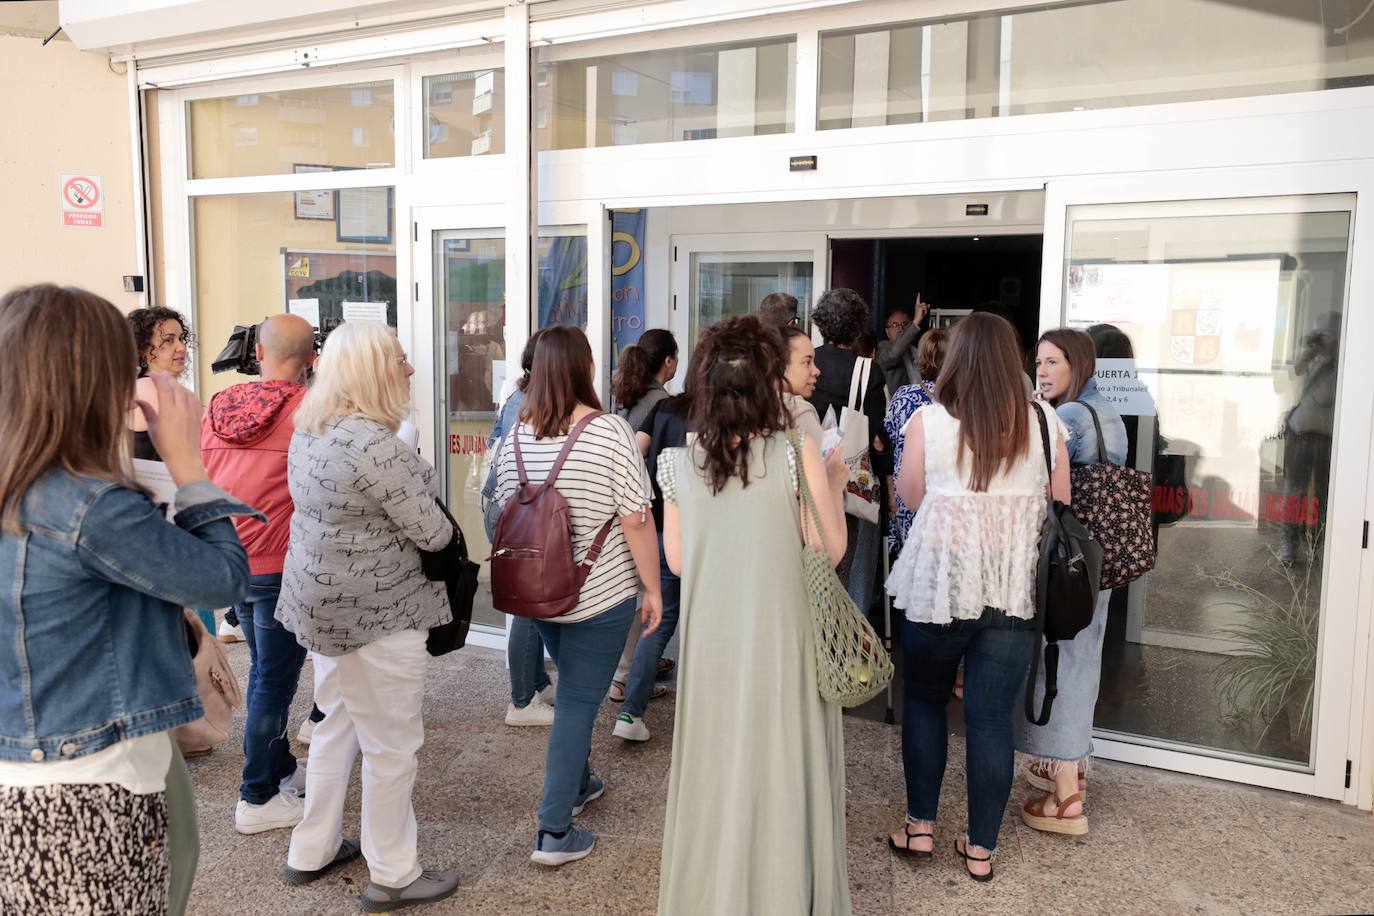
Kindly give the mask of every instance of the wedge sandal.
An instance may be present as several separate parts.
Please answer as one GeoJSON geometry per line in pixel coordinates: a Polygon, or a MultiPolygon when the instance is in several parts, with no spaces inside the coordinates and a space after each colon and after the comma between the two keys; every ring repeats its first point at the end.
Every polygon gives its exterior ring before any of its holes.
{"type": "Polygon", "coordinates": [[[1083,802],[1082,793],[1075,793],[1062,800],[1052,793],[1029,799],[1022,807],[1022,818],[1028,827],[1044,832],[1073,836],[1080,836],[1088,833],[1089,828],[1086,813],[1070,817],[1064,815],[1064,810],[1075,802],[1083,802]],[[1057,812],[1051,816],[1046,810],[1052,800],[1057,812]]]}
{"type": "MultiPolygon", "coordinates": [[[[1044,793],[1053,793],[1056,789],[1054,778],[1047,766],[1040,762],[1033,762],[1025,767],[1023,771],[1027,784],[1044,793]]],[[[1086,799],[1087,789],[1086,769],[1081,762],[1077,765],[1078,785],[1078,792],[1086,799]]]]}

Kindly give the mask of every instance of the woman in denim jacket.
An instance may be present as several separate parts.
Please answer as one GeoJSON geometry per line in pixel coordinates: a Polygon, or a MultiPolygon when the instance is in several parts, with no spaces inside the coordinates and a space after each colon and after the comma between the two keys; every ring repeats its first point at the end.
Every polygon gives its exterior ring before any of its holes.
{"type": "Polygon", "coordinates": [[[170,729],[202,716],[182,608],[226,606],[243,599],[250,570],[230,517],[254,512],[209,482],[199,454],[200,404],[165,373],[155,376],[158,408],[140,402],[153,441],[176,485],[173,522],[130,477],[126,413],[134,397],[136,354],[132,335],[121,313],[105,300],[81,290],[44,285],[13,290],[0,302],[0,550],[0,760],[0,913],[100,912],[165,913],[169,904],[168,782],[177,775],[170,729]]]}
{"type": "MultiPolygon", "coordinates": [[[[1018,716],[1017,749],[1033,757],[1026,770],[1027,782],[1045,793],[1024,804],[1021,816],[1027,825],[1041,831],[1080,836],[1089,830],[1083,802],[1086,796],[1086,762],[1092,751],[1091,734],[1101,671],[1101,658],[1111,590],[1100,591],[1091,624],[1071,640],[1059,642],[1058,693],[1051,721],[1039,727],[1018,716]]],[[[1095,379],[1095,355],[1092,339],[1083,331],[1061,328],[1048,331],[1039,340],[1036,355],[1037,398],[1053,405],[1067,429],[1068,454],[1071,468],[1099,462],[1098,427],[1102,437],[1102,450],[1110,464],[1124,464],[1128,452],[1125,427],[1115,408],[1098,391],[1095,379]]],[[[1043,668],[1037,686],[1043,692],[1043,668]]]]}

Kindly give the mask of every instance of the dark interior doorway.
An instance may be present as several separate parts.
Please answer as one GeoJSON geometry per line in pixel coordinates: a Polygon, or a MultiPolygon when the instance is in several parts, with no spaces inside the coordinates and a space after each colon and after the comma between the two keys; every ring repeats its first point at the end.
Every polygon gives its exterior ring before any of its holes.
{"type": "MultiPolygon", "coordinates": [[[[1025,349],[1032,348],[1039,335],[1042,235],[1004,235],[831,240],[830,287],[851,287],[872,306],[871,334],[880,341],[889,311],[898,307],[911,308],[917,292],[936,309],[994,310],[1016,326],[1025,349]]],[[[880,721],[901,721],[902,666],[899,631],[903,612],[894,609],[891,613],[892,651],[897,667],[892,689],[893,707],[890,712],[886,693],[849,713],[880,721]]],[[[951,706],[950,727],[955,734],[962,734],[961,703],[951,706]]],[[[870,608],[870,619],[883,635],[882,607],[870,608]]]]}
{"type": "Polygon", "coordinates": [[[857,290],[873,308],[872,334],[881,340],[887,312],[896,307],[910,307],[918,290],[924,300],[941,309],[994,309],[1014,323],[1027,347],[1038,338],[1043,237],[1039,235],[987,235],[913,238],[832,239],[830,287],[847,287],[857,290]]]}

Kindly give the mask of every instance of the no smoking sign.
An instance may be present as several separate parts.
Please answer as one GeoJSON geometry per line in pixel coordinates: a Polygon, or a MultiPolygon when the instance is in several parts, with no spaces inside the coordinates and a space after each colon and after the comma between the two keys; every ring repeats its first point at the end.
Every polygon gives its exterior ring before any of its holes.
{"type": "Polygon", "coordinates": [[[93,227],[102,227],[104,202],[102,179],[97,176],[85,174],[61,174],[60,178],[61,194],[61,208],[64,226],[93,227]]]}

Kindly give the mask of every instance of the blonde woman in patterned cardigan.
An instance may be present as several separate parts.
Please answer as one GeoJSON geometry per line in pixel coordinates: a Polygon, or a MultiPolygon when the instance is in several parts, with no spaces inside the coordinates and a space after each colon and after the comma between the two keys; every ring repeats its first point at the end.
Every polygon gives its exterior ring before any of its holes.
{"type": "Polygon", "coordinates": [[[450,544],[455,531],[436,504],[438,489],[434,469],[394,435],[409,408],[412,368],[392,330],[381,323],[348,322],[331,333],[317,365],[315,382],[295,416],[296,430],[288,454],[288,482],[295,509],[276,618],[312,653],[316,703],[325,714],[310,743],[304,816],[293,832],[284,878],[291,883],[307,883],[363,853],[372,879],[362,897],[364,911],[378,911],[442,899],[457,889],[456,873],[423,871],[417,856],[416,823],[411,797],[423,733],[421,715],[429,628],[452,619],[444,585],[422,576],[420,550],[437,551],[450,544]],[[342,836],[342,816],[353,764],[360,749],[363,754],[361,839],[342,836]]]}

